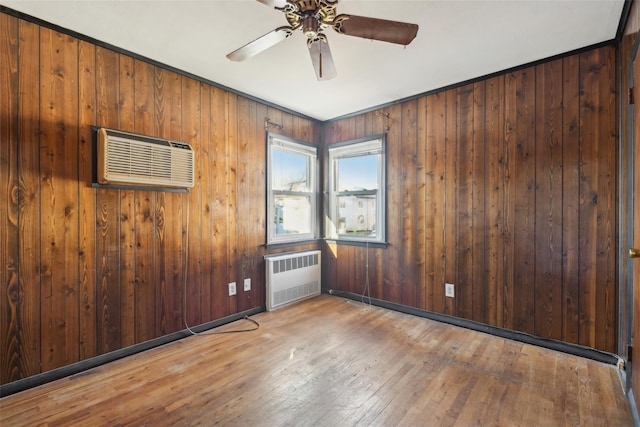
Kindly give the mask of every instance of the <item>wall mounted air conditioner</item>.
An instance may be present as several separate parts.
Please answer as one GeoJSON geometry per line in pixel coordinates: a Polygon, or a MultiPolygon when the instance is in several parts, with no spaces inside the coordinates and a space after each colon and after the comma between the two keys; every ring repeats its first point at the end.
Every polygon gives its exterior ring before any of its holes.
{"type": "Polygon", "coordinates": [[[100,127],[97,131],[97,181],[101,184],[112,184],[138,186],[150,186],[164,188],[188,188],[194,186],[194,152],[189,144],[113,130],[100,127]]]}

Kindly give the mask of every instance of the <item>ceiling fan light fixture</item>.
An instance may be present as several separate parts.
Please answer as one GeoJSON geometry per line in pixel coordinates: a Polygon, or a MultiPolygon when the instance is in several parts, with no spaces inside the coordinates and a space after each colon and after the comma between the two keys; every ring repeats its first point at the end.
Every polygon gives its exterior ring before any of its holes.
{"type": "Polygon", "coordinates": [[[305,36],[309,39],[315,39],[318,34],[319,26],[318,22],[314,16],[310,16],[305,18],[302,24],[302,30],[305,36]]]}

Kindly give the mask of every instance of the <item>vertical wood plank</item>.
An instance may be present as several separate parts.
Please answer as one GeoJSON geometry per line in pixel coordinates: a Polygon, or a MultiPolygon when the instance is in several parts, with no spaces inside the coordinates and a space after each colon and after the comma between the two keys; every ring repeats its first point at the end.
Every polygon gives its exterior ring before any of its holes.
{"type": "Polygon", "coordinates": [[[278,123],[283,124],[283,131],[282,129],[283,134],[297,139],[297,126],[294,125],[294,121],[295,119],[293,115],[289,113],[281,112],[275,117],[280,117],[278,123]]]}
{"type": "Polygon", "coordinates": [[[485,263],[487,287],[487,324],[505,327],[513,322],[508,321],[511,315],[511,306],[507,304],[509,298],[505,294],[505,281],[503,264],[505,247],[503,238],[505,207],[504,181],[505,165],[504,151],[505,131],[504,112],[505,76],[498,76],[486,81],[485,92],[486,111],[485,116],[485,147],[486,192],[485,207],[486,211],[485,224],[486,235],[485,240],[485,263]]]}
{"type": "MultiPolygon", "coordinates": [[[[515,189],[516,178],[515,174],[517,151],[517,136],[515,132],[517,125],[517,110],[516,106],[518,78],[522,79],[521,75],[524,71],[518,73],[510,73],[505,76],[504,93],[504,135],[502,159],[504,167],[503,181],[500,185],[503,193],[502,222],[502,237],[504,244],[503,256],[499,263],[504,275],[502,302],[503,312],[503,326],[510,329],[517,329],[521,327],[518,323],[520,305],[527,303],[518,299],[520,289],[514,289],[514,277],[513,260],[515,256],[514,222],[515,214],[515,189]]],[[[527,283],[523,282],[519,287],[527,287],[527,283]]],[[[525,97],[522,91],[520,97],[525,97]]],[[[519,233],[526,234],[526,232],[519,231],[519,233]]],[[[524,241],[519,243],[524,246],[524,241]]],[[[523,221],[529,221],[526,217],[523,221]]]]}
{"type": "MultiPolygon", "coordinates": [[[[203,222],[204,214],[202,206],[203,180],[203,172],[210,168],[203,161],[201,122],[201,85],[195,80],[183,77],[181,81],[182,88],[181,141],[189,143],[194,151],[195,185],[183,196],[184,206],[184,239],[185,245],[182,260],[188,262],[186,266],[187,277],[183,277],[183,283],[178,286],[183,292],[184,319],[189,326],[196,325],[203,323],[202,318],[203,295],[206,288],[202,268],[204,255],[203,251],[204,229],[203,222]]],[[[181,267],[185,272],[184,262],[181,267]]]]}
{"type": "MultiPolygon", "coordinates": [[[[135,324],[135,295],[136,291],[135,250],[136,242],[135,213],[135,190],[119,190],[119,204],[120,208],[119,217],[120,224],[119,228],[120,264],[120,306],[121,346],[126,347],[136,343],[135,324]]],[[[134,95],[135,91],[134,60],[124,55],[119,55],[119,64],[118,129],[125,131],[134,132],[135,128],[135,102],[134,95]]]]}
{"type": "Polygon", "coordinates": [[[489,314],[486,272],[486,253],[485,210],[487,195],[487,182],[486,159],[485,155],[487,142],[486,137],[486,114],[487,106],[485,102],[485,82],[474,83],[473,96],[473,154],[472,181],[472,249],[472,280],[473,286],[471,299],[473,319],[480,322],[488,323],[489,314]]]}
{"type": "Polygon", "coordinates": [[[96,192],[91,186],[93,174],[92,125],[96,124],[96,71],[95,67],[96,57],[95,46],[87,42],[79,42],[79,49],[79,178],[79,263],[79,304],[80,312],[79,323],[80,361],[97,355],[97,341],[96,330],[97,326],[96,297],[96,192]]]}
{"type": "Polygon", "coordinates": [[[213,231],[211,240],[213,259],[212,305],[213,313],[213,318],[219,318],[229,314],[227,286],[228,282],[229,252],[229,241],[228,236],[231,232],[229,225],[228,211],[229,187],[229,163],[227,138],[228,130],[228,110],[227,93],[217,88],[211,88],[211,136],[210,145],[212,165],[212,221],[213,231]]]}
{"type": "Polygon", "coordinates": [[[536,177],[535,200],[535,238],[534,242],[536,255],[535,276],[535,334],[561,340],[563,319],[562,306],[562,249],[563,161],[562,157],[563,145],[562,79],[563,67],[562,59],[536,66],[536,130],[535,171],[536,177]]]}
{"type": "MultiPolygon", "coordinates": [[[[155,237],[156,243],[153,267],[155,271],[156,284],[155,282],[156,304],[154,310],[156,327],[154,335],[159,336],[167,334],[170,330],[169,321],[170,314],[171,271],[168,270],[171,263],[170,235],[167,231],[167,223],[172,221],[171,214],[171,197],[164,192],[156,192],[155,217],[155,237]],[[169,215],[166,213],[169,205],[169,215]]],[[[154,66],[153,71],[153,91],[154,113],[153,120],[154,136],[169,138],[170,129],[169,116],[171,107],[170,90],[165,88],[165,82],[170,79],[169,72],[154,66]]]]}
{"type": "Polygon", "coordinates": [[[456,266],[457,274],[455,298],[457,302],[456,315],[470,319],[474,318],[473,306],[474,284],[473,270],[475,253],[473,252],[474,242],[473,222],[474,184],[473,180],[474,162],[474,85],[468,85],[457,89],[457,131],[458,151],[457,155],[458,161],[456,196],[458,205],[456,210],[457,214],[456,266]]]}
{"type": "Polygon", "coordinates": [[[40,43],[38,26],[29,22],[19,21],[19,39],[18,62],[19,76],[18,89],[20,95],[18,109],[18,133],[20,140],[20,148],[18,156],[19,197],[19,238],[20,246],[18,255],[19,265],[18,275],[23,292],[20,310],[16,317],[20,322],[19,371],[12,371],[10,378],[25,377],[42,372],[43,345],[41,338],[43,327],[41,322],[42,286],[42,244],[41,235],[43,222],[40,209],[42,194],[39,166],[40,162],[40,90],[32,90],[40,87],[40,43]]]}
{"type": "Polygon", "coordinates": [[[505,252],[505,275],[513,296],[513,323],[511,327],[520,331],[534,333],[535,326],[535,266],[536,254],[531,244],[535,238],[535,139],[535,73],[531,68],[510,74],[506,82],[505,105],[505,120],[507,128],[505,142],[507,165],[505,188],[505,201],[507,208],[505,220],[505,241],[508,248],[505,252]]]}
{"type": "Polygon", "coordinates": [[[598,301],[604,301],[604,307],[599,312],[596,324],[598,328],[595,347],[614,353],[618,350],[618,323],[617,312],[618,308],[617,275],[616,264],[617,252],[616,234],[617,228],[617,178],[616,171],[618,154],[617,133],[617,103],[616,90],[617,86],[616,59],[616,51],[614,47],[608,46],[601,49],[604,77],[600,77],[598,92],[601,98],[598,100],[600,117],[599,140],[604,146],[604,168],[600,171],[602,185],[599,192],[605,192],[605,199],[601,204],[600,217],[607,219],[601,222],[598,235],[600,260],[601,265],[599,269],[601,275],[598,281],[601,285],[598,289],[598,301]]]}
{"type": "Polygon", "coordinates": [[[402,114],[401,105],[395,105],[384,109],[388,116],[387,121],[389,125],[386,142],[387,168],[386,182],[387,192],[386,198],[387,208],[387,226],[386,231],[389,244],[387,250],[384,276],[383,299],[394,302],[401,302],[402,294],[402,288],[400,272],[398,268],[403,244],[402,223],[402,213],[401,209],[403,205],[402,196],[402,160],[401,156],[402,140],[402,114]]]}
{"type": "MultiPolygon", "coordinates": [[[[121,250],[119,237],[120,231],[120,190],[110,189],[98,189],[96,199],[96,222],[97,290],[97,350],[100,355],[121,348],[121,323],[120,268],[121,250]]],[[[96,125],[103,127],[117,129],[119,125],[119,55],[111,50],[98,47],[96,51],[96,125]]]]}
{"type": "Polygon", "coordinates": [[[212,174],[213,162],[211,144],[212,137],[211,124],[211,89],[207,84],[200,83],[200,130],[201,135],[199,147],[199,161],[200,167],[199,171],[201,210],[201,226],[202,234],[200,243],[201,251],[201,311],[200,318],[202,322],[210,322],[213,318],[213,273],[214,269],[213,258],[213,224],[212,220],[213,216],[212,207],[213,207],[212,174]]]}
{"type": "Polygon", "coordinates": [[[562,278],[563,288],[563,340],[572,343],[579,343],[580,276],[579,249],[580,211],[581,207],[580,194],[580,119],[579,115],[580,107],[580,89],[579,85],[580,65],[578,56],[571,56],[563,59],[563,145],[563,186],[562,190],[563,198],[562,214],[563,222],[562,230],[563,264],[563,274],[562,278]]]}
{"type": "Polygon", "coordinates": [[[42,303],[41,307],[42,335],[42,369],[46,371],[78,361],[79,349],[78,269],[79,265],[78,201],[78,44],[77,39],[41,27],[40,34],[40,118],[41,122],[40,155],[40,171],[42,179],[41,219],[42,225],[42,303]]]}
{"type": "MultiPolygon", "coordinates": [[[[227,93],[227,155],[228,167],[227,184],[228,188],[227,211],[228,232],[227,239],[228,259],[227,274],[229,282],[236,281],[237,286],[238,239],[237,206],[237,175],[238,153],[238,95],[227,93]]],[[[228,313],[235,313],[238,308],[238,295],[228,297],[228,313]]],[[[292,127],[289,123],[289,129],[292,127]]]]}
{"type": "Polygon", "coordinates": [[[417,229],[416,236],[416,260],[417,264],[416,301],[416,306],[422,309],[427,309],[427,303],[432,297],[433,282],[432,277],[426,274],[433,269],[433,258],[427,255],[432,253],[432,235],[433,231],[427,218],[427,207],[431,202],[431,194],[432,176],[427,171],[427,97],[420,97],[417,104],[417,134],[416,167],[416,224],[417,229]]]}
{"type": "Polygon", "coordinates": [[[355,120],[355,133],[354,137],[357,138],[361,138],[367,136],[367,132],[366,125],[367,124],[366,119],[367,118],[366,114],[360,114],[362,115],[358,115],[354,118],[355,120]]]}
{"type": "Polygon", "coordinates": [[[599,69],[596,57],[586,54],[580,56],[580,110],[579,114],[580,120],[580,197],[581,207],[579,217],[580,222],[579,227],[580,284],[580,293],[579,298],[580,310],[580,344],[592,347],[595,343],[596,276],[595,261],[597,254],[595,234],[597,218],[596,206],[598,201],[597,196],[597,181],[598,153],[594,152],[596,147],[596,136],[593,128],[595,115],[593,110],[595,106],[590,98],[593,96],[592,92],[599,69]]]}
{"type": "Polygon", "coordinates": [[[0,320],[0,339],[3,344],[0,360],[0,384],[17,380],[27,375],[21,355],[25,351],[23,339],[25,318],[23,305],[24,285],[19,274],[20,270],[20,217],[19,213],[21,193],[18,171],[19,121],[19,86],[20,80],[19,71],[19,24],[17,19],[4,14],[0,14],[0,94],[0,178],[0,299],[2,306],[2,316],[0,320]]]}
{"type": "Polygon", "coordinates": [[[434,266],[433,277],[434,286],[433,297],[433,310],[441,313],[445,312],[444,288],[445,280],[445,221],[446,203],[445,192],[446,154],[445,131],[446,127],[447,111],[446,107],[447,101],[445,93],[442,92],[429,97],[428,114],[428,125],[429,133],[428,138],[431,148],[430,152],[431,156],[432,174],[434,178],[433,193],[433,204],[432,211],[434,233],[433,244],[433,262],[434,266]]]}
{"type": "Polygon", "coordinates": [[[250,276],[251,252],[250,244],[251,234],[256,231],[251,228],[251,206],[252,202],[250,193],[252,189],[249,180],[250,159],[252,159],[251,146],[249,138],[251,122],[251,102],[245,98],[239,98],[237,104],[237,136],[236,197],[236,209],[233,213],[236,219],[237,235],[236,245],[237,259],[236,268],[232,272],[231,280],[236,282],[237,296],[237,311],[246,310],[248,306],[246,297],[243,287],[243,279],[250,276]]]}
{"type": "Polygon", "coordinates": [[[336,285],[339,290],[354,293],[358,291],[354,282],[349,280],[349,274],[351,269],[350,254],[352,247],[348,245],[337,244],[336,249],[336,285]]]}
{"type": "Polygon", "coordinates": [[[420,196],[419,189],[416,185],[417,177],[417,145],[418,131],[417,127],[418,107],[417,100],[402,103],[401,142],[401,172],[402,230],[400,258],[402,267],[401,274],[402,298],[400,303],[411,306],[416,306],[417,302],[418,276],[417,242],[420,226],[416,216],[420,196]]]}
{"type": "MultiPolygon", "coordinates": [[[[457,192],[459,159],[459,151],[457,135],[457,94],[455,88],[445,92],[446,100],[445,139],[445,152],[444,190],[445,194],[444,214],[445,246],[444,250],[445,256],[444,261],[445,267],[444,282],[454,284],[458,283],[457,258],[457,252],[458,218],[457,214],[458,208],[457,192]]],[[[457,315],[457,299],[445,297],[445,314],[457,315]]]]}
{"type": "MultiPolygon", "coordinates": [[[[187,284],[185,280],[185,227],[186,216],[185,209],[187,196],[183,193],[168,192],[171,209],[171,215],[166,217],[170,219],[170,225],[167,229],[171,234],[170,247],[171,261],[169,265],[165,265],[166,270],[171,273],[170,288],[170,306],[169,331],[174,332],[184,329],[184,295],[187,284]]],[[[169,137],[174,140],[183,141],[182,92],[182,80],[188,78],[173,72],[169,75],[170,104],[171,108],[168,116],[169,120],[169,137]]]]}
{"type": "MultiPolygon", "coordinates": [[[[145,191],[136,191],[134,203],[135,217],[135,314],[136,342],[139,343],[154,338],[156,334],[156,291],[157,284],[155,269],[156,235],[155,230],[156,192],[145,191]]],[[[135,132],[146,135],[152,135],[154,131],[154,118],[155,114],[154,99],[154,67],[140,60],[135,60],[134,67],[135,85],[134,89],[135,111],[135,132]]]]}

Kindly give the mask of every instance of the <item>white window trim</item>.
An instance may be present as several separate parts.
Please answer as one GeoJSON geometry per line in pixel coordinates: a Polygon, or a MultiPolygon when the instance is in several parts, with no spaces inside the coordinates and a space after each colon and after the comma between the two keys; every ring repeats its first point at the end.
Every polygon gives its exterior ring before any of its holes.
{"type": "MultiPolygon", "coordinates": [[[[267,244],[289,243],[314,239],[317,237],[317,209],[318,189],[317,184],[318,180],[317,153],[317,148],[313,145],[275,134],[267,133],[267,140],[267,231],[267,244]],[[308,171],[309,187],[310,191],[306,192],[295,192],[304,196],[308,196],[310,200],[310,233],[289,234],[280,236],[276,235],[273,225],[274,219],[274,202],[276,194],[284,194],[285,192],[272,189],[272,173],[273,169],[272,160],[272,151],[274,147],[287,151],[308,156],[307,163],[308,171]]],[[[289,191],[285,194],[291,194],[289,191]]]]}
{"type": "Polygon", "coordinates": [[[386,243],[386,144],[384,135],[380,135],[334,144],[328,147],[327,166],[327,176],[328,194],[327,212],[325,218],[325,231],[327,239],[343,241],[360,242],[386,243]],[[368,154],[379,154],[381,159],[378,165],[378,189],[376,193],[376,235],[372,237],[360,236],[350,236],[338,233],[335,223],[338,211],[337,196],[341,193],[336,190],[335,170],[336,160],[340,158],[362,156],[368,154]]]}

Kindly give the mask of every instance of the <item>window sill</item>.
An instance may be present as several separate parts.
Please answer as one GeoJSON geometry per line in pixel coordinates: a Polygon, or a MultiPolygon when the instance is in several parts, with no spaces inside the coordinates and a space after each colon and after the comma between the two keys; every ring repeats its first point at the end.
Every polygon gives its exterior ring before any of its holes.
{"type": "Polygon", "coordinates": [[[273,249],[288,248],[307,245],[319,243],[322,239],[313,238],[309,239],[284,242],[268,243],[263,246],[268,250],[273,249]]]}
{"type": "Polygon", "coordinates": [[[334,244],[343,245],[364,247],[375,248],[387,248],[389,244],[388,242],[379,242],[358,240],[336,239],[325,239],[326,244],[334,244]]]}

